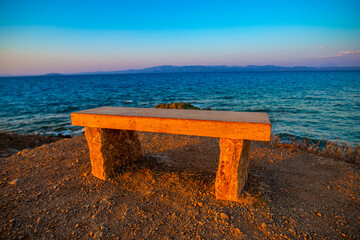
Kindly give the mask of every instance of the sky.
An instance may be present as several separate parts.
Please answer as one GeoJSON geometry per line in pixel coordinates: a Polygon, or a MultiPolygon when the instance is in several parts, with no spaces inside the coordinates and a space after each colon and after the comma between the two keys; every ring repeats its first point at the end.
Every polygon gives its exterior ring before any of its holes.
{"type": "Polygon", "coordinates": [[[0,75],[32,75],[50,73],[72,73],[98,71],[112,71],[166,65],[225,65],[236,66],[259,65],[298,66],[360,66],[360,0],[325,0],[243,1],[237,0],[207,1],[185,0],[178,1],[160,0],[95,1],[89,0],[70,1],[28,0],[0,0],[0,75]]]}

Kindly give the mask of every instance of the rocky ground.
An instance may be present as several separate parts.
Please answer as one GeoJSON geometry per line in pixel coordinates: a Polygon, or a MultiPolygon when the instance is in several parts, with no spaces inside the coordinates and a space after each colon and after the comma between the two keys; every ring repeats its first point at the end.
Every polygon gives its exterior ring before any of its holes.
{"type": "Polygon", "coordinates": [[[40,146],[44,144],[52,143],[58,141],[63,138],[58,138],[47,136],[25,135],[18,135],[13,133],[1,132],[0,130],[0,158],[3,157],[7,157],[12,155],[20,151],[20,150],[29,149],[40,146]]]}
{"type": "MultiPolygon", "coordinates": [[[[105,182],[92,177],[87,144],[83,136],[67,139],[57,139],[39,140],[33,148],[14,153],[24,147],[11,144],[12,139],[6,138],[7,147],[2,146],[2,157],[0,157],[0,239],[210,239],[360,239],[360,174],[359,167],[352,164],[323,157],[292,148],[286,148],[258,142],[252,145],[249,179],[241,201],[237,203],[215,200],[214,195],[214,186],[219,154],[218,139],[162,134],[140,133],[140,138],[145,155],[142,160],[127,168],[122,169],[113,180],[105,182]],[[39,147],[34,147],[42,143],[47,143],[39,147]]],[[[12,141],[20,141],[23,136],[19,136],[12,141]]]]}

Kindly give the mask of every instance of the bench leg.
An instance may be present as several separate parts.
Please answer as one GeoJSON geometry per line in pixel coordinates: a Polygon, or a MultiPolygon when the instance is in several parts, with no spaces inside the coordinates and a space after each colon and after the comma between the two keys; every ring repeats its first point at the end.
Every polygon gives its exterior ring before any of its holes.
{"type": "Polygon", "coordinates": [[[239,200],[239,198],[241,191],[244,187],[248,176],[249,154],[250,153],[251,141],[247,140],[230,139],[224,138],[220,138],[220,156],[219,165],[216,177],[215,188],[215,195],[217,199],[235,201],[239,200]]]}
{"type": "Polygon", "coordinates": [[[85,127],[85,135],[88,143],[89,149],[92,168],[92,174],[99,179],[105,180],[111,177],[116,169],[139,159],[142,155],[140,142],[136,131],[107,129],[85,127]]]}

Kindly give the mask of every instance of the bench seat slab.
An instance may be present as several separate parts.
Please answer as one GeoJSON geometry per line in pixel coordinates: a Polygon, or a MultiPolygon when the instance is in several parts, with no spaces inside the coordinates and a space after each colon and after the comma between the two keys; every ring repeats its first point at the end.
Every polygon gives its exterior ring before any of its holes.
{"type": "Polygon", "coordinates": [[[251,144],[251,141],[247,140],[234,139],[224,138],[220,138],[220,153],[219,164],[215,184],[215,195],[217,199],[235,201],[239,201],[241,191],[244,187],[248,176],[249,156],[251,144]]]}
{"type": "Polygon", "coordinates": [[[119,168],[132,162],[138,160],[142,156],[141,145],[136,131],[128,130],[120,130],[100,128],[85,127],[85,134],[89,149],[92,168],[92,174],[99,179],[105,180],[112,177],[114,172],[119,168]]]}

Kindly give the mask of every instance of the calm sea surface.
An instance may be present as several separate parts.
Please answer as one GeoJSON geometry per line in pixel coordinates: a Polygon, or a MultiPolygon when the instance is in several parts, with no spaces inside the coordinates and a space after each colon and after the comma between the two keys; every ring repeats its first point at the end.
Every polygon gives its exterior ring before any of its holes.
{"type": "Polygon", "coordinates": [[[59,76],[17,77],[0,78],[0,130],[14,131],[20,133],[55,134],[71,135],[80,133],[82,128],[70,126],[70,113],[75,111],[103,106],[117,106],[153,108],[157,103],[188,102],[200,107],[209,107],[214,110],[233,111],[267,112],[272,123],[272,130],[274,134],[308,137],[313,139],[336,140],[348,143],[360,143],[360,72],[252,72],[250,73],[198,73],[176,74],[138,74],[116,75],[59,76]]]}

